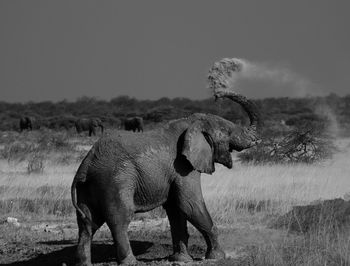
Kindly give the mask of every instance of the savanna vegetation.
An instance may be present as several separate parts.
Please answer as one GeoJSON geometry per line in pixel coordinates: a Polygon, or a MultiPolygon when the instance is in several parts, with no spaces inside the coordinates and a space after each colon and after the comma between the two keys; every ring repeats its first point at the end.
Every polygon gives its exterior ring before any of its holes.
{"type": "MultiPolygon", "coordinates": [[[[178,118],[197,112],[216,114],[237,123],[246,123],[247,118],[244,111],[237,104],[233,105],[230,101],[219,101],[215,103],[212,98],[201,100],[192,100],[185,98],[177,98],[171,99],[163,97],[158,100],[139,100],[125,96],[119,96],[109,101],[86,97],[82,97],[74,102],[64,101],[54,103],[49,101],[36,103],[32,102],[24,103],[12,103],[0,102],[0,130],[19,130],[19,117],[26,116],[35,118],[35,128],[68,129],[73,128],[75,119],[82,117],[100,117],[108,128],[118,127],[121,118],[128,116],[142,116],[146,125],[178,118]]],[[[333,94],[323,97],[293,98],[270,98],[255,100],[262,114],[262,119],[269,130],[282,131],[289,126],[298,126],[311,123],[320,127],[325,120],[338,123],[333,123],[334,130],[338,130],[340,135],[349,135],[350,129],[350,95],[342,97],[333,94]]]]}

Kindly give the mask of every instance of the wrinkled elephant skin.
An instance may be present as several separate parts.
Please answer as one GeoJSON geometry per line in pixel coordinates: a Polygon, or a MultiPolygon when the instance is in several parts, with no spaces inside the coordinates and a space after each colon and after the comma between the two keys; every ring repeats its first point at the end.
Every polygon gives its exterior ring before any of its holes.
{"type": "Polygon", "coordinates": [[[192,260],[187,250],[189,235],[187,229],[187,221],[193,224],[203,235],[207,245],[206,258],[211,259],[218,259],[226,257],[218,242],[218,233],[206,208],[201,189],[200,173],[212,174],[215,170],[214,162],[219,163],[232,168],[231,150],[239,151],[255,145],[259,139],[256,132],[258,113],[252,102],[241,96],[221,93],[226,97],[239,102],[248,113],[252,124],[246,128],[214,115],[206,114],[194,114],[186,118],[171,121],[157,129],[143,133],[142,138],[137,134],[123,131],[117,134],[104,136],[97,141],[82,162],[73,181],[71,190],[73,204],[77,210],[77,218],[79,229],[79,241],[77,249],[77,265],[91,265],[91,256],[90,252],[92,238],[97,229],[106,222],[111,231],[115,246],[115,251],[118,263],[125,264],[132,264],[136,261],[130,246],[127,231],[130,222],[134,213],[149,211],[159,206],[164,206],[170,223],[173,245],[173,251],[172,260],[181,261],[188,261],[192,260]]]}

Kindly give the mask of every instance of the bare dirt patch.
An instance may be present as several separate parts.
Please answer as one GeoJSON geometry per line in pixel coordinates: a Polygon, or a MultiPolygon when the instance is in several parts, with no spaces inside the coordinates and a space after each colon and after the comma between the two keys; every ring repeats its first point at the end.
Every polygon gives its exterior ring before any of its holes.
{"type": "MultiPolygon", "coordinates": [[[[38,266],[43,265],[62,265],[63,262],[69,265],[74,265],[74,254],[77,241],[77,228],[75,222],[73,221],[53,221],[30,223],[32,222],[21,223],[19,228],[7,223],[0,224],[0,233],[6,233],[6,237],[0,237],[0,265],[21,265],[25,266],[34,265],[38,266]]],[[[203,260],[206,249],[205,242],[201,235],[192,227],[188,227],[191,236],[189,242],[189,251],[194,260],[191,265],[247,265],[251,264],[247,255],[247,249],[253,245],[260,244],[269,239],[273,241],[282,237],[284,233],[280,231],[246,225],[238,225],[235,227],[220,227],[220,240],[228,258],[224,260],[217,261],[203,260]]],[[[162,219],[154,220],[148,219],[144,221],[135,221],[130,224],[129,230],[129,234],[133,251],[139,262],[138,265],[179,265],[168,260],[168,256],[172,254],[172,245],[169,227],[167,219],[162,219]]],[[[116,265],[115,261],[114,248],[108,228],[104,225],[95,235],[92,248],[92,260],[95,265],[116,265]]]]}

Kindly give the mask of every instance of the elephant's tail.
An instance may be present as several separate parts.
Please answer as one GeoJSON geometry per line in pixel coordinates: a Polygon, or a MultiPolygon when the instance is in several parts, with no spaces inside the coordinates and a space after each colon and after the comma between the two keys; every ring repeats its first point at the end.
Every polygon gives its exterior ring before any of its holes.
{"type": "Polygon", "coordinates": [[[90,151],[83,161],[78,170],[73,180],[71,187],[71,193],[72,203],[77,212],[85,222],[91,224],[92,228],[93,227],[99,228],[98,227],[83,211],[78,205],[77,194],[77,184],[86,182],[87,172],[90,159],[90,151]]]}
{"type": "Polygon", "coordinates": [[[85,220],[88,219],[88,218],[85,213],[81,210],[77,203],[77,194],[76,187],[78,182],[80,181],[78,177],[77,179],[77,175],[80,173],[77,173],[77,174],[74,178],[71,188],[71,193],[72,203],[75,208],[81,217],[81,218],[85,220]]]}

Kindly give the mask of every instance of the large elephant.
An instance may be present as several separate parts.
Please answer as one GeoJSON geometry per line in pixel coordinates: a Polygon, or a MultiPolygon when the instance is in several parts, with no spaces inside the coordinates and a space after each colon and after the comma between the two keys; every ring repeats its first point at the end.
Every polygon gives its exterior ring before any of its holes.
{"type": "Polygon", "coordinates": [[[101,132],[103,135],[104,127],[102,121],[98,118],[80,118],[82,119],[78,119],[75,123],[75,126],[78,134],[79,134],[84,131],[89,131],[89,136],[94,135],[95,137],[96,133],[96,128],[99,127],[101,128],[101,132]]]}
{"type": "Polygon", "coordinates": [[[203,235],[207,245],[206,258],[211,259],[225,258],[225,254],[220,247],[218,240],[218,231],[208,212],[202,195],[200,173],[212,174],[215,170],[214,162],[219,163],[231,169],[233,164],[230,152],[234,150],[240,151],[255,145],[259,140],[256,128],[259,120],[259,114],[254,104],[243,96],[225,89],[215,90],[215,97],[225,97],[239,103],[248,113],[250,120],[250,126],[244,127],[215,115],[197,113],[185,118],[171,121],[157,129],[146,132],[142,138],[128,132],[118,132],[118,134],[104,136],[95,143],[84,159],[76,173],[71,187],[72,201],[77,211],[77,219],[79,230],[79,239],[77,249],[77,265],[91,265],[91,241],[96,231],[105,221],[111,231],[115,246],[117,262],[123,264],[133,264],[136,260],[131,249],[127,232],[128,226],[134,213],[149,211],[159,206],[164,206],[170,223],[173,245],[173,254],[170,258],[176,261],[192,261],[187,249],[188,241],[187,221],[193,224],[203,235]]]}
{"type": "Polygon", "coordinates": [[[33,118],[26,116],[25,117],[21,117],[19,123],[20,132],[22,132],[24,130],[32,130],[33,128],[33,118]]]}
{"type": "Polygon", "coordinates": [[[123,119],[123,121],[124,129],[130,131],[132,130],[134,133],[137,129],[138,132],[143,132],[144,122],[142,117],[130,117],[132,118],[127,118],[123,119]]]}

